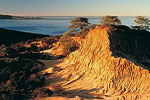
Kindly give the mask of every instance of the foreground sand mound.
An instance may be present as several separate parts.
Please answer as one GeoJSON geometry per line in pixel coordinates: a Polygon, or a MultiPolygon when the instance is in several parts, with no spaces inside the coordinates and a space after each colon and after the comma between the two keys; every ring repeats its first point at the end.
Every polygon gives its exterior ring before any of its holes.
{"type": "Polygon", "coordinates": [[[100,97],[101,99],[118,100],[137,100],[146,99],[146,100],[150,99],[150,74],[148,69],[149,61],[149,55],[150,55],[149,51],[150,49],[147,42],[149,41],[149,32],[143,31],[136,31],[124,26],[118,27],[117,28],[111,27],[101,27],[99,26],[89,32],[85,40],[78,50],[71,53],[68,57],[64,59],[62,63],[57,64],[57,67],[61,67],[63,69],[57,72],[54,76],[59,76],[62,81],[58,80],[57,84],[63,88],[73,94],[74,93],[80,97],[83,97],[91,95],[94,97],[100,97]]]}

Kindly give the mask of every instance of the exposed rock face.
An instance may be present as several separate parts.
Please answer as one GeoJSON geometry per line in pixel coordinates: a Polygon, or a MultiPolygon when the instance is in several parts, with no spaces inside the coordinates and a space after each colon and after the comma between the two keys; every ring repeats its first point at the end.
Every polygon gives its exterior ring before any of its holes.
{"type": "Polygon", "coordinates": [[[89,94],[92,94],[98,97],[101,97],[105,99],[116,100],[133,100],[142,99],[146,98],[146,99],[150,98],[150,74],[148,68],[142,64],[137,63],[141,62],[147,65],[149,64],[150,52],[149,53],[150,47],[148,44],[150,43],[150,36],[149,32],[143,31],[138,31],[132,30],[124,26],[115,28],[113,27],[97,27],[89,32],[85,40],[81,45],[79,49],[72,53],[66,58],[65,58],[63,62],[57,65],[58,66],[64,68],[63,70],[57,73],[64,81],[59,84],[67,91],[78,90],[78,91],[83,90],[88,91],[89,94]]]}

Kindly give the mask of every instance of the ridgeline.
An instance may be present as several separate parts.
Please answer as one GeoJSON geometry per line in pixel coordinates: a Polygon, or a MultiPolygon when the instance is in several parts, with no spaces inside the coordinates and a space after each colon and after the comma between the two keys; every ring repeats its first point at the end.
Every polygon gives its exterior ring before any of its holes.
{"type": "Polygon", "coordinates": [[[5,45],[9,45],[14,44],[18,42],[25,41],[33,39],[47,37],[48,35],[34,34],[32,33],[22,32],[10,30],[0,28],[0,45],[5,44],[5,45]]]}

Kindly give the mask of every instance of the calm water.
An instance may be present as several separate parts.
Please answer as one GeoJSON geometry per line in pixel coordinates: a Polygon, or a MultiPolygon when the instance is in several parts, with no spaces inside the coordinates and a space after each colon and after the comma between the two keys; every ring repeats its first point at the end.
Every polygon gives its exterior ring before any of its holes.
{"type": "MultiPolygon", "coordinates": [[[[0,20],[0,28],[4,28],[7,29],[20,31],[27,32],[43,34],[50,35],[58,35],[63,33],[68,30],[67,29],[67,28],[70,24],[70,21],[74,18],[76,17],[43,17],[43,19],[39,19],[23,20],[0,20]]],[[[130,26],[133,25],[135,25],[134,21],[135,17],[119,17],[120,21],[121,19],[122,24],[130,26]]],[[[89,18],[89,22],[93,24],[98,24],[100,21],[100,17],[87,17],[89,18]]]]}

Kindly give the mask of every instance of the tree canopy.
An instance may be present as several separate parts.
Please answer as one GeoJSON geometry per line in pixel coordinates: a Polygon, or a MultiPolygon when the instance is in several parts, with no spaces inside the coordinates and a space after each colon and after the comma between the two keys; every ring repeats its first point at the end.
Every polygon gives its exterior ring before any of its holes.
{"type": "Polygon", "coordinates": [[[142,30],[146,30],[144,29],[149,30],[150,30],[150,20],[147,18],[143,16],[137,16],[135,20],[135,24],[136,22],[137,26],[131,26],[135,29],[142,30]]]}
{"type": "Polygon", "coordinates": [[[104,16],[103,18],[102,16],[100,23],[107,25],[121,25],[121,21],[119,20],[118,16],[104,16]]]}
{"type": "Polygon", "coordinates": [[[80,32],[89,28],[88,18],[82,17],[78,17],[74,19],[70,22],[72,24],[67,28],[70,29],[69,33],[75,33],[80,32]]]}

